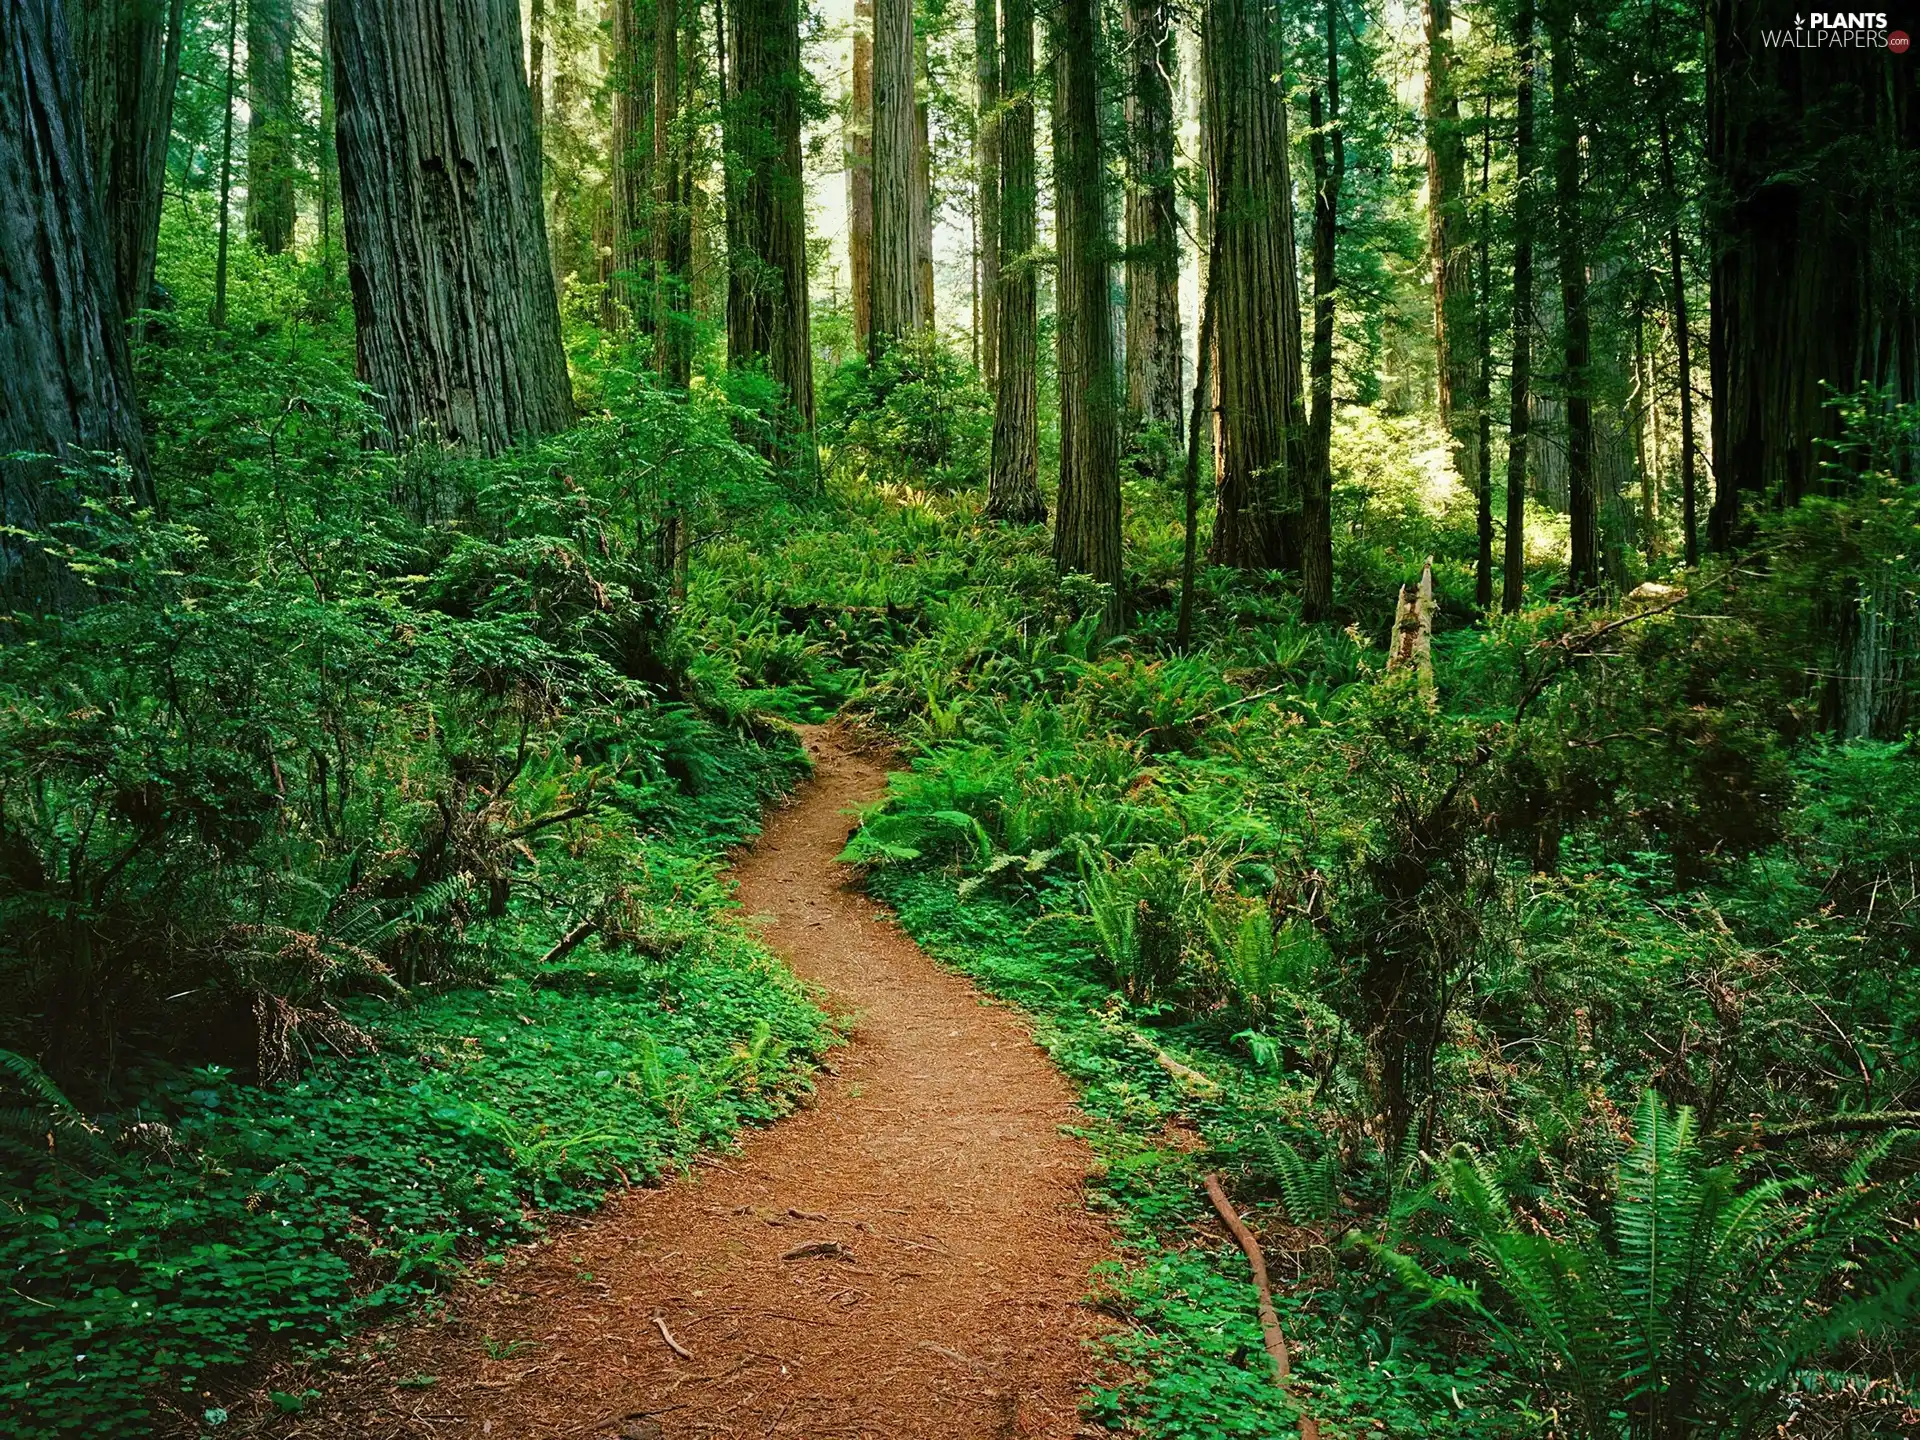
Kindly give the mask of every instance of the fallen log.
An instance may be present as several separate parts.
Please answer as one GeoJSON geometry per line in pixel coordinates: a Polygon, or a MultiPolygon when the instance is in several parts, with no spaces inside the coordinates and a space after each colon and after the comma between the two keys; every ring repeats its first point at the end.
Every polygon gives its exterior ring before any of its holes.
{"type": "MultiPolygon", "coordinates": [[[[1256,1238],[1232,1206],[1217,1175],[1209,1172],[1202,1178],[1210,1201],[1248,1260],[1254,1279],[1263,1341],[1271,1361],[1276,1385],[1291,1395],[1290,1372],[1290,1352],[1273,1303],[1271,1286],[1263,1254],[1256,1238]]],[[[1317,1422],[1303,1412],[1299,1419],[1299,1440],[1321,1440],[1317,1422]]]]}

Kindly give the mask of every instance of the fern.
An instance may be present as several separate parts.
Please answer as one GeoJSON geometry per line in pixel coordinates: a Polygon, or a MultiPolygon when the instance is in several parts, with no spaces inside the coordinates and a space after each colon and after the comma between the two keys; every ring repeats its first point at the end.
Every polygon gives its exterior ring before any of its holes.
{"type": "Polygon", "coordinates": [[[1870,1184],[1869,1171],[1895,1141],[1878,1142],[1853,1164],[1838,1191],[1822,1192],[1809,1179],[1774,1177],[1743,1185],[1734,1166],[1709,1164],[1702,1154],[1691,1110],[1672,1111],[1649,1090],[1635,1110],[1632,1145],[1618,1167],[1609,1224],[1589,1224],[1568,1204],[1548,1227],[1507,1191],[1495,1162],[1461,1149],[1448,1158],[1440,1184],[1397,1212],[1392,1245],[1368,1247],[1395,1277],[1429,1304],[1455,1305],[1480,1321],[1591,1440],[1700,1440],[1752,1436],[1768,1429],[1785,1385],[1840,1347],[1861,1337],[1908,1330],[1920,1314],[1920,1246],[1890,1218],[1914,1201],[1912,1183],[1870,1184]],[[1408,1242],[1479,1276],[1465,1283],[1396,1250],[1408,1242]],[[1431,1212],[1466,1246],[1412,1233],[1411,1222],[1431,1212]]]}

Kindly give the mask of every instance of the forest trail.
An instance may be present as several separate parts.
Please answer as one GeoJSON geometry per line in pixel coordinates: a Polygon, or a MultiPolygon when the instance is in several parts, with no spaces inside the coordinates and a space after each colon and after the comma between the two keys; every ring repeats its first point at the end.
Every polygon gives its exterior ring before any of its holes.
{"type": "Polygon", "coordinates": [[[803,731],[817,773],[769,823],[735,870],[746,914],[766,918],[771,948],[855,1021],[851,1044],[833,1053],[814,1103],[683,1181],[621,1195],[591,1219],[514,1258],[491,1287],[462,1286],[445,1319],[400,1331],[397,1351],[379,1357],[282,1433],[292,1436],[578,1437],[582,1440],[788,1436],[816,1440],[962,1440],[1090,1434],[1076,1411],[1094,1364],[1086,1344],[1103,1326],[1085,1302],[1091,1267],[1109,1253],[1109,1234],[1083,1203],[1091,1152],[1060,1129],[1078,1119],[1069,1088],[1014,1015],[929,959],[876,904],[849,889],[836,857],[851,830],[849,808],[884,794],[886,768],[828,729],[803,731]]]}

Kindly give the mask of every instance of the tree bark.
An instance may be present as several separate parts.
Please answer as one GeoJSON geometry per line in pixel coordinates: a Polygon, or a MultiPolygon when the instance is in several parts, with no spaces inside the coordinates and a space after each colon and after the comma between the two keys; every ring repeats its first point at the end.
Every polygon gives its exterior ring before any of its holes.
{"type": "Polygon", "coordinates": [[[976,341],[983,383],[990,392],[996,388],[998,357],[998,311],[1000,264],[1000,161],[999,157],[1000,79],[997,0],[975,0],[976,152],[977,185],[975,218],[977,321],[976,341]]]}
{"type": "Polygon", "coordinates": [[[335,66],[340,164],[361,377],[377,391],[394,439],[426,433],[491,452],[571,423],[572,398],[540,205],[539,173],[514,0],[332,0],[329,12],[335,66]]]}
{"type": "Polygon", "coordinates": [[[1573,0],[1548,0],[1547,12],[1551,51],[1551,85],[1554,108],[1555,190],[1558,277],[1563,311],[1564,390],[1567,424],[1570,547],[1569,586],[1580,594],[1601,584],[1598,495],[1594,484],[1590,325],[1582,195],[1580,124],[1575,95],[1577,64],[1573,0]]]}
{"type": "Polygon", "coordinates": [[[293,95],[293,39],[294,17],[292,0],[247,0],[247,80],[248,92],[247,223],[249,238],[269,254],[282,254],[293,244],[296,219],[293,95]]]}
{"type": "Polygon", "coordinates": [[[873,239],[870,263],[871,283],[870,355],[875,359],[888,342],[916,334],[928,324],[917,268],[915,180],[917,133],[914,99],[914,56],[912,0],[876,0],[873,77],[873,239]]]}
{"type": "Polygon", "coordinates": [[[1475,395],[1476,427],[1476,527],[1477,531],[1476,606],[1484,613],[1491,609],[1493,598],[1492,440],[1491,425],[1492,342],[1490,333],[1492,306],[1489,202],[1492,128],[1490,97],[1483,109],[1482,147],[1477,252],[1478,270],[1478,314],[1476,318],[1476,342],[1478,349],[1478,374],[1475,395]]]}
{"type": "Polygon", "coordinates": [[[1310,369],[1311,410],[1308,431],[1308,457],[1303,480],[1302,535],[1302,599],[1304,616],[1312,621],[1324,618],[1332,608],[1333,567],[1331,529],[1331,442],[1333,387],[1333,346],[1336,314],[1338,210],[1346,163],[1340,112],[1338,37],[1339,0],[1325,0],[1326,98],[1324,114],[1319,89],[1310,96],[1310,117],[1314,133],[1309,147],[1316,182],[1313,237],[1314,315],[1310,369]]]}
{"type": "Polygon", "coordinates": [[[1054,14],[1052,42],[1055,89],[1053,127],[1059,279],[1057,324],[1061,422],[1060,477],[1053,559],[1062,571],[1078,571],[1112,587],[1101,628],[1109,634],[1122,626],[1121,495],[1119,473],[1119,414],[1109,288],[1109,237],[1099,115],[1099,32],[1095,0],[1062,0],[1054,14]]]}
{"type": "Polygon", "coordinates": [[[1032,0],[1003,0],[1004,20],[1002,93],[999,304],[996,392],[987,517],[1013,524],[1037,524],[1048,518],[1037,480],[1037,285],[1033,259],[1037,201],[1032,0]]]}
{"type": "Polygon", "coordinates": [[[1679,218],[1680,200],[1675,182],[1669,118],[1663,109],[1660,121],[1662,182],[1669,211],[1668,244],[1669,288],[1676,357],[1679,415],[1684,559],[1689,568],[1698,565],[1697,443],[1694,424],[1691,337],[1679,218]]]}
{"type": "Polygon", "coordinates": [[[803,429],[811,432],[814,412],[807,281],[805,184],[801,148],[800,0],[731,0],[729,22],[732,77],[726,108],[728,219],[728,352],[731,365],[749,365],[765,360],[771,376],[784,387],[803,429]]]}
{"type": "Polygon", "coordinates": [[[224,329],[226,325],[229,266],[233,132],[236,89],[239,0],[228,0],[226,51],[226,75],[223,114],[214,294],[210,317],[213,328],[224,329]]]}
{"type": "Polygon", "coordinates": [[[930,119],[928,101],[916,100],[914,110],[913,210],[915,275],[924,328],[933,329],[936,323],[935,311],[930,119]]]}
{"type": "Polygon", "coordinates": [[[649,273],[651,253],[653,113],[652,43],[657,25],[652,0],[612,0],[613,75],[611,201],[612,205],[613,287],[626,312],[615,320],[642,333],[652,332],[649,273]]]}
{"type": "Polygon", "coordinates": [[[654,53],[653,198],[652,238],[654,270],[651,305],[655,330],[657,370],[666,386],[683,391],[690,385],[694,318],[691,312],[692,212],[689,137],[681,118],[680,19],[677,0],[656,0],[654,53]]]}
{"type": "Polygon", "coordinates": [[[1531,408],[1531,352],[1533,309],[1533,240],[1535,207],[1534,72],[1536,63],[1534,0],[1518,0],[1514,37],[1519,70],[1516,97],[1515,191],[1513,215],[1512,346],[1503,559],[1502,612],[1517,613],[1523,604],[1525,569],[1525,507],[1531,408]]]}
{"type": "Polygon", "coordinates": [[[864,350],[869,347],[872,328],[872,266],[874,206],[873,177],[873,0],[855,0],[851,79],[846,147],[847,153],[849,229],[848,244],[855,342],[864,350]]]}
{"type": "Polygon", "coordinates": [[[117,302],[128,319],[149,304],[164,188],[166,160],[184,31],[184,0],[66,0],[69,35],[81,89],[84,130],[95,193],[105,221],[117,302]]]}
{"type": "Polygon", "coordinates": [[[1126,11],[1133,80],[1128,95],[1128,179],[1125,216],[1126,254],[1126,371],[1128,419],[1135,429],[1157,423],[1178,434],[1182,408],[1181,386],[1183,363],[1179,300],[1179,251],[1175,180],[1175,134],[1171,80],[1178,67],[1175,19],[1168,0],[1128,0],[1126,11]]]}
{"type": "Polygon", "coordinates": [[[1280,18],[1274,0],[1207,0],[1205,9],[1207,137],[1214,226],[1221,232],[1218,272],[1207,277],[1218,303],[1215,352],[1217,510],[1210,551],[1214,563],[1252,569],[1292,568],[1298,564],[1299,541],[1294,524],[1302,503],[1300,480],[1306,465],[1306,423],[1301,378],[1301,335],[1280,18]]]}
{"type": "Polygon", "coordinates": [[[83,94],[59,0],[10,0],[0,35],[0,527],[0,589],[0,593],[38,605],[63,606],[78,597],[78,583],[49,564],[38,547],[10,530],[38,533],[78,515],[83,498],[125,494],[146,505],[154,499],[134,397],[127,337],[115,291],[113,258],[85,147],[83,94]],[[126,471],[95,458],[121,456],[126,471]],[[18,451],[43,459],[7,459],[18,451]]]}
{"type": "Polygon", "coordinates": [[[1432,261],[1437,392],[1441,422],[1450,434],[1454,467],[1461,476],[1469,475],[1475,426],[1470,403],[1475,383],[1474,298],[1466,187],[1466,158],[1455,87],[1451,0],[1424,0],[1423,11],[1427,46],[1424,106],[1427,150],[1429,242],[1432,261]]]}

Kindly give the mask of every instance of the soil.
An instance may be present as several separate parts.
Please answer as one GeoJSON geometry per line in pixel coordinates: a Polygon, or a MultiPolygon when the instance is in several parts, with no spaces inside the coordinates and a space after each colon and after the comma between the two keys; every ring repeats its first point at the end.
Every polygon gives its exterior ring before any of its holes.
{"type": "Polygon", "coordinates": [[[1088,1302],[1091,1268],[1111,1253],[1112,1235],[1086,1208],[1090,1151],[1062,1129],[1081,1121],[1068,1088],[1017,1017],[930,960],[875,903],[852,890],[836,858],[853,826],[849,810],[884,793],[886,767],[833,730],[803,731],[817,770],[736,866],[740,901],[777,953],[853,1024],[808,1107],[663,1189],[625,1191],[587,1221],[517,1255],[490,1286],[462,1286],[441,1318],[406,1327],[280,1432],[287,1437],[575,1437],[584,1440],[794,1436],[814,1440],[1071,1436],[1097,1433],[1077,1413],[1095,1364],[1088,1344],[1104,1327],[1088,1302]]]}

